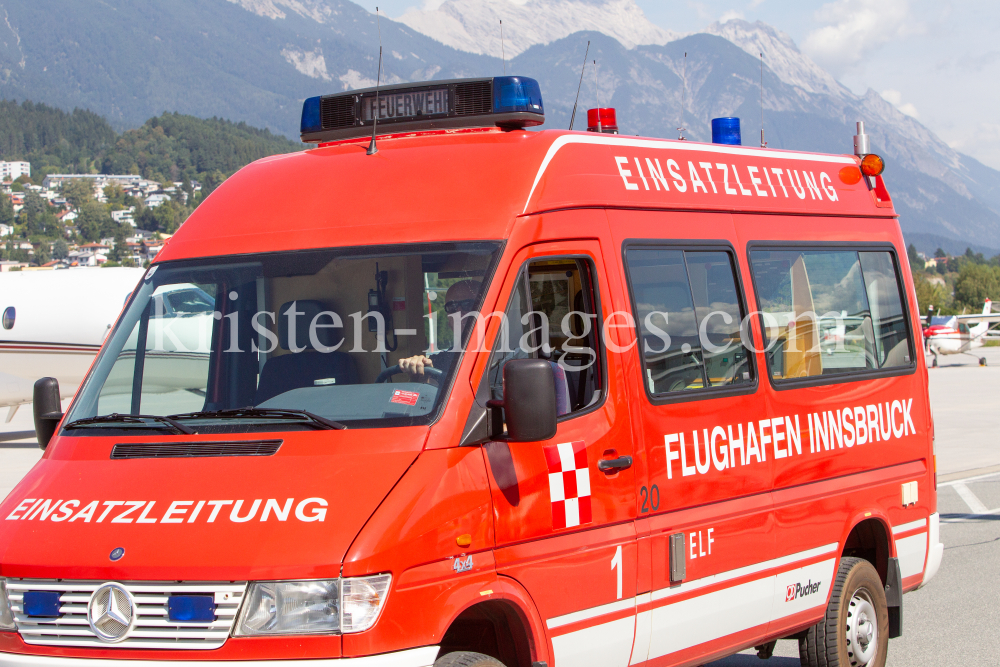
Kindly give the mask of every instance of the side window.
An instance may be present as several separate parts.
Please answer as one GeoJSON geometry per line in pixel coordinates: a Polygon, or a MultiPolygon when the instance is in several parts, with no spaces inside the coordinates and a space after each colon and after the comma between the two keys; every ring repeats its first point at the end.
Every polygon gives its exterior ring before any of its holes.
{"type": "Polygon", "coordinates": [[[751,264],[762,314],[769,371],[774,380],[841,374],[897,366],[909,366],[911,357],[907,329],[892,257],[888,252],[859,252],[852,250],[797,250],[755,250],[751,252],[751,264]]]}
{"type": "Polygon", "coordinates": [[[503,366],[508,360],[520,358],[543,358],[549,361],[554,374],[558,415],[562,416],[585,410],[599,401],[602,387],[600,350],[598,340],[600,322],[597,313],[593,276],[588,262],[571,258],[560,258],[534,261],[523,267],[505,314],[504,328],[496,342],[488,370],[491,398],[501,399],[503,394],[503,366]]]}
{"type": "Polygon", "coordinates": [[[735,278],[731,253],[721,250],[703,251],[644,246],[626,248],[628,277],[639,334],[639,344],[644,366],[644,375],[649,393],[653,395],[671,395],[682,392],[750,384],[753,379],[753,371],[740,335],[743,312],[735,278]]]}
{"type": "Polygon", "coordinates": [[[868,300],[872,315],[872,321],[877,360],[880,368],[910,366],[912,357],[908,336],[908,328],[902,302],[902,293],[891,253],[884,251],[878,252],[859,252],[868,300]]]}

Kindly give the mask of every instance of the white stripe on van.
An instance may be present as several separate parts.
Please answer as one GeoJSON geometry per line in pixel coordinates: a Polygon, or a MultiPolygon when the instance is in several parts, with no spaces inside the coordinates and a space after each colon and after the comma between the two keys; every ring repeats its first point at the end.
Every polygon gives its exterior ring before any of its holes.
{"type": "Polygon", "coordinates": [[[896,548],[901,577],[904,578],[923,573],[927,549],[928,535],[926,531],[896,541],[896,548]]]}
{"type": "Polygon", "coordinates": [[[570,144],[582,144],[624,146],[638,148],[680,151],[689,151],[758,157],[780,160],[808,161],[850,165],[856,164],[854,158],[840,155],[816,154],[747,148],[713,144],[705,144],[674,141],[626,138],[619,135],[610,135],[593,133],[593,136],[581,135],[562,135],[553,142],[539,168],[528,196],[522,214],[526,213],[534,192],[548,165],[561,148],[570,144]]]}
{"type": "Polygon", "coordinates": [[[924,528],[927,524],[927,519],[926,518],[895,526],[892,527],[892,534],[894,535],[898,534],[919,528],[924,528]]]}
{"type": "Polygon", "coordinates": [[[826,605],[836,566],[837,558],[827,560],[778,574],[764,577],[651,610],[651,636],[647,659],[654,659],[754,628],[763,626],[772,621],[826,605]],[[787,592],[795,589],[796,585],[809,591],[807,595],[795,596],[787,592]]]}
{"type": "Polygon", "coordinates": [[[653,601],[682,594],[697,589],[761,572],[827,554],[836,551],[838,544],[832,543],[827,545],[736,569],[699,579],[681,583],[680,585],[662,589],[652,592],[653,601]]]}
{"type": "MultiPolygon", "coordinates": [[[[838,544],[833,543],[694,580],[634,597],[550,618],[544,623],[550,630],[617,612],[716,584],[782,567],[836,552],[838,544]]],[[[728,605],[734,604],[743,609],[742,597],[731,598],[731,591],[755,591],[766,585],[767,593],[758,611],[749,611],[747,618],[751,620],[747,628],[769,621],[774,609],[782,608],[790,611],[778,614],[779,618],[798,611],[802,603],[794,603],[789,607],[784,607],[785,586],[797,583],[806,584],[812,575],[814,581],[819,578],[811,572],[816,567],[827,568],[836,563],[836,559],[824,561],[728,588],[660,608],[676,607],[692,609],[689,613],[697,613],[703,603],[697,601],[721,599],[728,605]],[[766,620],[759,622],[758,616],[766,620]]],[[[646,661],[644,648],[639,642],[649,644],[651,634],[655,637],[657,629],[662,630],[657,620],[664,615],[657,609],[638,613],[639,627],[632,663],[646,661]]],[[[584,642],[592,630],[609,626],[618,627],[619,619],[568,633],[552,640],[568,637],[582,637],[584,642]]],[[[825,604],[831,576],[822,581],[822,589],[804,598],[811,604],[816,598],[822,598],[817,604],[825,604]]],[[[630,624],[635,617],[628,617],[630,624]]],[[[727,632],[716,636],[724,636],[727,632]]]]}
{"type": "MultiPolygon", "coordinates": [[[[580,621],[636,607],[636,597],[621,600],[611,603],[548,619],[546,623],[547,627],[551,629],[559,627],[580,621]]],[[[647,595],[639,597],[648,597],[648,593],[647,595]]]]}
{"type": "Polygon", "coordinates": [[[635,617],[630,616],[576,631],[552,638],[556,666],[562,667],[607,667],[611,665],[627,665],[633,644],[635,617]]]}

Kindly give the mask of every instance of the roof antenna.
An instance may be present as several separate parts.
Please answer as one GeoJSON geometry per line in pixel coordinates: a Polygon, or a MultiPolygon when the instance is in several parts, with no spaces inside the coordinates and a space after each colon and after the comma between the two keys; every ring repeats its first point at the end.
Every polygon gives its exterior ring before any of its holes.
{"type": "Polygon", "coordinates": [[[572,131],[578,106],[579,97],[582,86],[582,80],[585,72],[586,60],[589,54],[589,47],[591,42],[588,39],[583,65],[579,82],[578,89],[571,117],[571,120],[569,130],[572,131]]]}
{"type": "Polygon", "coordinates": [[[767,142],[765,141],[764,124],[763,90],[763,56],[762,52],[759,52],[760,58],[760,94],[761,116],[761,135],[760,144],[761,148],[767,148],[767,142]]]}
{"type": "Polygon", "coordinates": [[[682,81],[681,104],[681,110],[679,127],[677,127],[678,135],[678,140],[684,141],[685,139],[684,132],[687,130],[683,126],[684,113],[686,109],[686,94],[687,90],[686,71],[687,52],[684,52],[684,58],[682,68],[682,81]]]}
{"type": "Polygon", "coordinates": [[[376,96],[373,114],[373,128],[372,137],[367,151],[367,155],[373,155],[378,152],[376,141],[377,121],[379,113],[379,90],[382,61],[382,50],[380,28],[380,17],[378,7],[376,7],[377,22],[380,48],[379,51],[379,58],[376,88],[376,96]]]}
{"type": "Polygon", "coordinates": [[[504,41],[503,33],[502,20],[500,20],[501,44],[502,50],[503,72],[506,76],[506,69],[504,41]]]}

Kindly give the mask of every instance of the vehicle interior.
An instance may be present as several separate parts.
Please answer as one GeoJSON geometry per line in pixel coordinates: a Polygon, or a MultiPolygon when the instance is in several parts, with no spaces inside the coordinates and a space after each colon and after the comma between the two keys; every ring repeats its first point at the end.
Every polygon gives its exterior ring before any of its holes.
{"type": "MultiPolygon", "coordinates": [[[[88,417],[109,413],[167,415],[252,408],[304,410],[338,420],[359,420],[426,417],[434,410],[440,389],[448,383],[457,353],[448,352],[456,342],[455,319],[448,314],[448,287],[460,282],[465,286],[464,310],[477,310],[499,245],[492,243],[466,243],[402,249],[388,247],[343,251],[309,251],[269,254],[236,260],[209,259],[160,265],[128,309],[86,389],[94,396],[87,406],[88,417]],[[400,372],[397,365],[401,359],[428,354],[438,368],[419,378],[400,372]]],[[[458,339],[468,334],[472,321],[459,321],[458,339]]]]}

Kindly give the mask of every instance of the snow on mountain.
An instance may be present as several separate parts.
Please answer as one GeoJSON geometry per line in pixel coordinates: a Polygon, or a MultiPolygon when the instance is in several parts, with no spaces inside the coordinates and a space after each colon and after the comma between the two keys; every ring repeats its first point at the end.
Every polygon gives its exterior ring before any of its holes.
{"type": "Polygon", "coordinates": [[[285,9],[301,16],[309,18],[319,23],[326,23],[338,14],[337,10],[324,0],[226,0],[260,16],[273,19],[284,19],[287,15],[285,9]]]}
{"type": "Polygon", "coordinates": [[[840,97],[850,93],[847,89],[800,51],[789,35],[759,21],[752,23],[738,19],[732,19],[722,23],[716,22],[706,28],[704,32],[722,37],[756,58],[763,52],[764,62],[783,82],[803,89],[811,93],[822,93],[840,97]]]}
{"type": "MultiPolygon", "coordinates": [[[[677,38],[678,34],[662,29],[649,21],[634,0],[446,0],[436,9],[412,9],[397,19],[415,30],[449,46],[463,51],[495,57],[501,55],[500,21],[503,21],[503,51],[509,59],[537,44],[547,44],[580,31],[597,31],[612,37],[627,47],[650,44],[663,45],[677,38]]],[[[263,2],[272,0],[240,0],[263,2]]]]}

